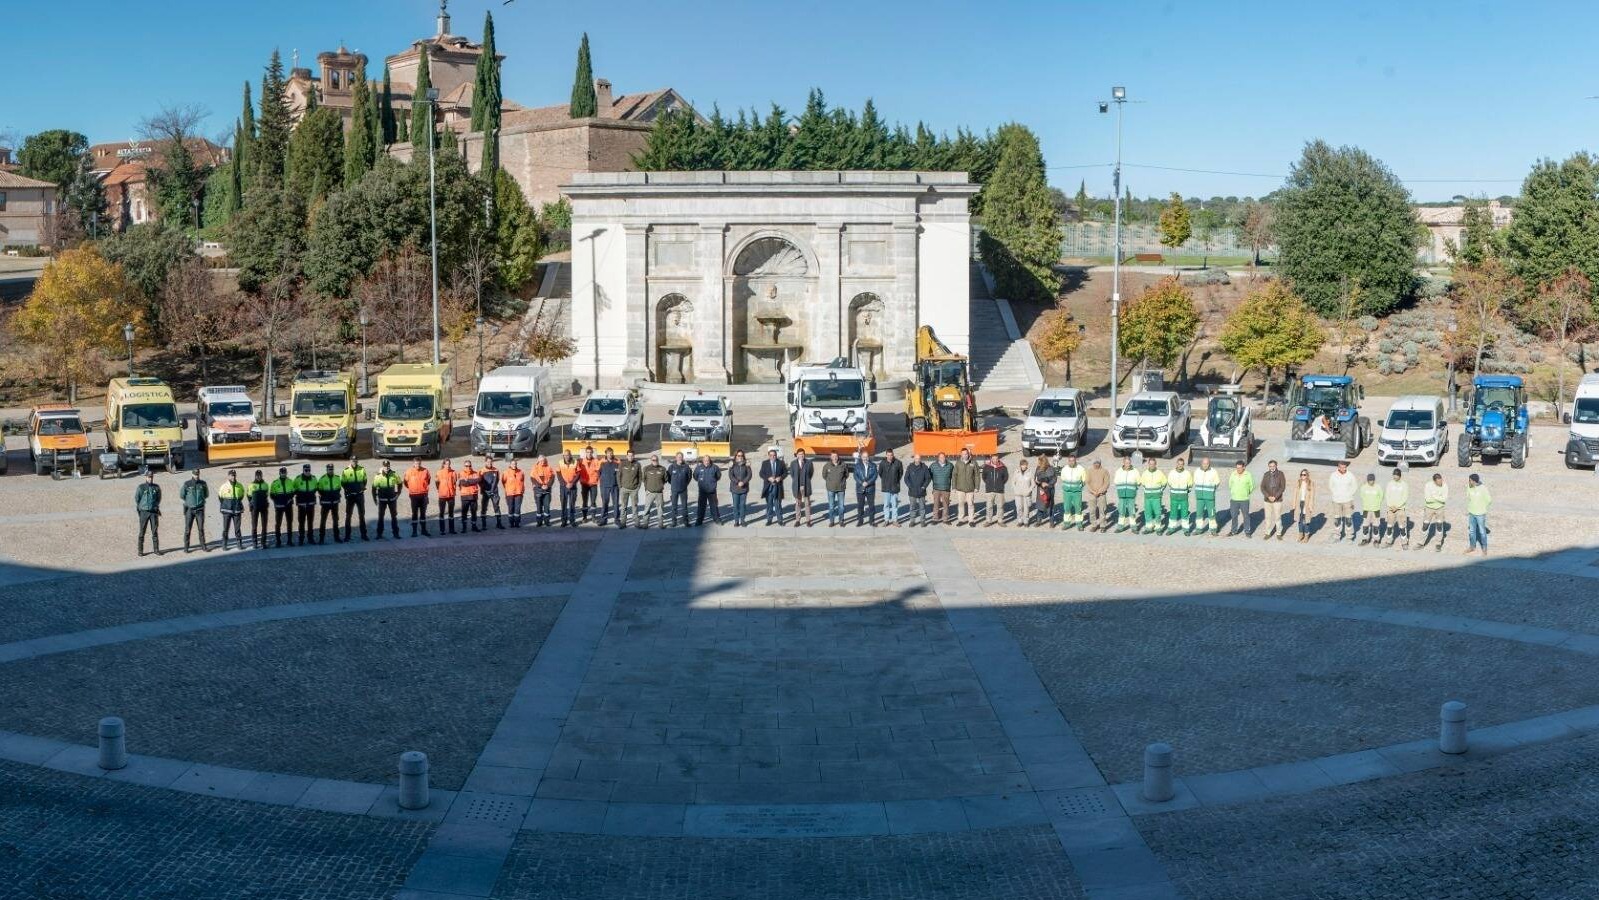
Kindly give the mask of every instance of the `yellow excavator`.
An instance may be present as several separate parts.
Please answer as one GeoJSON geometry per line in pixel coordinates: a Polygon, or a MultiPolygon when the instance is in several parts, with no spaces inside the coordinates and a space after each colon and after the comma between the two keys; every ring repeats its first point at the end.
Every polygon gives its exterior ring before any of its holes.
{"type": "Polygon", "coordinates": [[[978,429],[975,393],[971,383],[968,356],[954,353],[937,338],[932,328],[924,324],[917,332],[915,381],[906,397],[906,421],[912,433],[914,451],[924,457],[945,453],[953,456],[967,448],[976,456],[992,455],[998,452],[998,429],[978,429]]]}

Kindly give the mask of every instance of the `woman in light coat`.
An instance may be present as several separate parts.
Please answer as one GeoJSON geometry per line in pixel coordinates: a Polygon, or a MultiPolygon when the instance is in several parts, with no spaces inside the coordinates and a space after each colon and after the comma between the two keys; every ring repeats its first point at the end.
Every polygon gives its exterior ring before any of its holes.
{"type": "Polygon", "coordinates": [[[1019,527],[1028,527],[1031,521],[1036,487],[1034,471],[1029,468],[1029,462],[1023,457],[1007,482],[1007,487],[1013,498],[1016,518],[1014,523],[1019,527]]]}
{"type": "Polygon", "coordinates": [[[1298,526],[1299,542],[1303,543],[1309,541],[1315,504],[1316,488],[1308,470],[1302,469],[1296,482],[1291,489],[1289,498],[1293,505],[1294,515],[1298,526]]]}

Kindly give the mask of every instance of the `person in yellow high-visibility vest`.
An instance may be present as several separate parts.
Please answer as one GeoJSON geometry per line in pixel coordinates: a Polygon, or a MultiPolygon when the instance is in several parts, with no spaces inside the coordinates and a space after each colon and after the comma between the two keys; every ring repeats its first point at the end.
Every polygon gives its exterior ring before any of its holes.
{"type": "Polygon", "coordinates": [[[1058,480],[1062,497],[1063,517],[1062,528],[1085,527],[1088,519],[1084,506],[1084,490],[1088,472],[1078,461],[1076,455],[1070,455],[1060,470],[1058,480]]]}
{"type": "Polygon", "coordinates": [[[1113,481],[1117,504],[1116,511],[1116,532],[1125,532],[1134,526],[1136,515],[1136,502],[1139,485],[1140,472],[1133,467],[1130,458],[1123,458],[1121,467],[1116,470],[1113,481]]]}
{"type": "MultiPolygon", "coordinates": [[[[1201,460],[1199,467],[1193,474],[1193,487],[1196,504],[1195,524],[1202,530],[1208,530],[1212,536],[1219,536],[1219,522],[1216,512],[1217,493],[1221,483],[1220,473],[1211,468],[1211,460],[1207,457],[1201,460]]],[[[1191,526],[1190,533],[1194,530],[1191,526]]]]}
{"type": "Polygon", "coordinates": [[[1173,471],[1167,475],[1167,485],[1169,492],[1169,510],[1166,534],[1173,534],[1186,528],[1187,534],[1193,534],[1193,524],[1190,518],[1190,491],[1194,482],[1194,473],[1186,468],[1184,461],[1180,456],[1175,462],[1173,471]]]}
{"type": "Polygon", "coordinates": [[[1139,475],[1138,481],[1143,493],[1143,518],[1141,534],[1161,531],[1164,512],[1163,497],[1167,484],[1167,476],[1158,469],[1156,461],[1152,458],[1146,461],[1146,467],[1139,475]]]}

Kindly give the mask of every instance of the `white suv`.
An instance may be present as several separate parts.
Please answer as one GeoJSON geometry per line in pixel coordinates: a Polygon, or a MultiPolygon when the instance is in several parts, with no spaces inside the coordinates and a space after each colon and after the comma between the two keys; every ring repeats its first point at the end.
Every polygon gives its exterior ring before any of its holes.
{"type": "Polygon", "coordinates": [[[704,441],[717,442],[730,441],[733,426],[732,411],[725,397],[694,394],[683,398],[673,413],[668,429],[669,439],[680,441],[704,441]]]}
{"type": "Polygon", "coordinates": [[[1134,395],[1119,412],[1111,428],[1111,441],[1113,454],[1126,456],[1136,450],[1149,454],[1174,455],[1179,444],[1187,444],[1191,409],[1190,403],[1172,391],[1143,391],[1134,395]]]}
{"type": "Polygon", "coordinates": [[[1080,450],[1087,442],[1088,419],[1086,405],[1080,391],[1074,387],[1044,390],[1033,402],[1022,425],[1022,447],[1025,454],[1030,456],[1042,452],[1074,452],[1080,450]]]}
{"type": "Polygon", "coordinates": [[[1449,447],[1449,435],[1443,399],[1436,396],[1413,395],[1397,398],[1383,422],[1376,442],[1378,462],[1398,465],[1403,462],[1425,464],[1436,464],[1445,457],[1449,447]]]}
{"type": "Polygon", "coordinates": [[[597,390],[589,394],[570,428],[570,434],[581,440],[635,440],[643,434],[643,411],[636,392],[627,390],[597,390]]]}

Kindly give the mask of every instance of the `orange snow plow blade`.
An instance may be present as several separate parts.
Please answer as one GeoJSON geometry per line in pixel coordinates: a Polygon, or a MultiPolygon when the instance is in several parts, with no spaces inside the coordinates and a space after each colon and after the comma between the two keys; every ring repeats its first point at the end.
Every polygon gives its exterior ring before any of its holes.
{"type": "Polygon", "coordinates": [[[206,445],[206,457],[208,463],[252,461],[270,462],[280,459],[276,437],[259,440],[222,443],[210,443],[206,445]]]}
{"type": "Polygon", "coordinates": [[[922,431],[913,433],[912,447],[915,453],[923,457],[935,456],[941,452],[951,457],[958,456],[962,450],[970,450],[974,456],[990,456],[998,453],[999,433],[997,429],[971,431],[963,430],[939,431],[922,431]]]}
{"type": "Polygon", "coordinates": [[[807,454],[813,457],[820,455],[825,456],[835,452],[843,456],[853,455],[856,450],[863,450],[869,455],[874,454],[876,448],[875,431],[869,430],[865,437],[840,434],[825,434],[797,436],[792,440],[794,450],[805,450],[807,454]]]}

